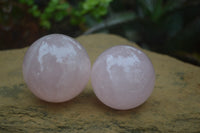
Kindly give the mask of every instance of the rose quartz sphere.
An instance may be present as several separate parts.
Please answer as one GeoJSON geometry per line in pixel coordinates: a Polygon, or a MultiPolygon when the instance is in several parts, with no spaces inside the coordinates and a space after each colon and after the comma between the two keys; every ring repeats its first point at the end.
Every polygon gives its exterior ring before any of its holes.
{"type": "Polygon", "coordinates": [[[38,97],[43,100],[50,102],[63,102],[71,99],[78,95],[84,88],[88,81],[90,77],[90,72],[91,64],[88,56],[84,48],[76,41],[70,37],[60,34],[52,34],[43,37],[33,43],[28,50],[25,55],[23,65],[23,73],[24,79],[30,90],[38,97]]]}
{"type": "Polygon", "coordinates": [[[152,64],[148,57],[140,50],[133,47],[124,45],[119,45],[121,46],[116,46],[109,49],[102,53],[98,58],[94,64],[92,69],[91,80],[94,91],[96,95],[100,100],[102,102],[106,105],[112,108],[120,110],[125,110],[134,108],[140,105],[145,102],[152,92],[154,87],[155,75],[154,69],[152,64]]]}

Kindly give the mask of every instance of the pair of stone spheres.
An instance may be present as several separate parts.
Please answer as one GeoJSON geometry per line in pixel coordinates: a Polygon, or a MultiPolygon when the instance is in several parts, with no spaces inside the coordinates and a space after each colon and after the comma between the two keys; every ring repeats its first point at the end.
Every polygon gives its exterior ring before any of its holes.
{"type": "Polygon", "coordinates": [[[107,50],[100,55],[95,62],[91,71],[91,65],[90,60],[86,51],[81,44],[72,38],[61,34],[53,34],[42,37],[33,43],[25,54],[23,65],[23,73],[24,79],[28,87],[32,92],[34,94],[41,99],[46,101],[55,103],[68,101],[81,93],[85,87],[89,80],[91,74],[91,80],[94,92],[100,101],[111,108],[121,110],[125,110],[134,108],[144,103],[151,94],[154,88],[155,76],[153,65],[147,56],[140,50],[130,46],[122,45],[113,47],[107,50]]]}

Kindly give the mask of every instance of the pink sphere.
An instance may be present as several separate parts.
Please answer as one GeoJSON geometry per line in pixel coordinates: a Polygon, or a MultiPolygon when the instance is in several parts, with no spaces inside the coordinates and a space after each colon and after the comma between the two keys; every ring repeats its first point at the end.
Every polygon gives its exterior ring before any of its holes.
{"type": "Polygon", "coordinates": [[[91,64],[88,56],[84,48],[76,41],[70,37],[60,34],[52,34],[43,37],[33,43],[28,50],[24,58],[23,67],[23,73],[24,79],[30,90],[38,97],[43,100],[50,102],[63,102],[71,99],[78,95],[84,88],[88,81],[90,77],[90,72],[91,64]]]}
{"type": "Polygon", "coordinates": [[[96,95],[104,104],[112,108],[120,110],[125,110],[134,108],[140,105],[145,102],[152,92],[154,87],[155,75],[154,69],[152,64],[148,57],[140,50],[133,47],[124,45],[119,45],[121,46],[116,46],[109,49],[102,53],[98,58],[94,64],[92,70],[91,79],[93,88],[96,95]]]}

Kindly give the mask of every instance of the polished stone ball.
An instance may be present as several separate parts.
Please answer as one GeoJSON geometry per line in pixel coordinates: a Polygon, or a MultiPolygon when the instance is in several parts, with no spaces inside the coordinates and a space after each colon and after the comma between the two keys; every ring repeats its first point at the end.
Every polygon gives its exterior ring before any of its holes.
{"type": "Polygon", "coordinates": [[[38,97],[43,100],[50,102],[62,102],[67,101],[73,98],[82,92],[88,81],[90,77],[90,72],[91,64],[88,55],[83,47],[76,41],[72,38],[68,36],[60,34],[52,34],[43,37],[34,42],[30,47],[26,53],[24,58],[23,67],[23,73],[24,79],[29,89],[38,97]]]}
{"type": "Polygon", "coordinates": [[[147,56],[143,52],[138,49],[131,46],[122,45],[116,46],[109,49],[102,53],[95,62],[93,66],[91,76],[91,80],[94,91],[96,95],[100,100],[102,102],[106,105],[112,108],[120,110],[125,110],[134,108],[140,105],[146,101],[153,91],[155,79],[155,74],[153,66],[151,62],[147,56]]]}

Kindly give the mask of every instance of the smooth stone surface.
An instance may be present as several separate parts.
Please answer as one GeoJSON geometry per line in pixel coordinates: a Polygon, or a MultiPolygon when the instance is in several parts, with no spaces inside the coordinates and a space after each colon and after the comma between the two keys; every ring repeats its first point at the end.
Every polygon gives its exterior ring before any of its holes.
{"type": "Polygon", "coordinates": [[[93,88],[96,95],[103,103],[112,108],[120,110],[125,110],[134,108],[144,103],[151,94],[153,90],[155,81],[155,74],[153,66],[151,62],[147,56],[143,52],[136,48],[127,45],[120,45],[111,48],[102,53],[97,59],[94,64],[92,69],[91,78],[93,88]]]}
{"type": "Polygon", "coordinates": [[[67,101],[73,98],[82,92],[90,77],[90,66],[91,64],[88,56],[84,48],[76,41],[72,38],[61,34],[52,34],[43,37],[34,42],[30,47],[26,53],[24,58],[23,67],[23,73],[24,79],[28,86],[31,91],[38,97],[43,100],[50,102],[62,102],[67,101]]]}
{"type": "MultiPolygon", "coordinates": [[[[131,133],[129,132],[143,133],[196,133],[200,132],[200,126],[199,128],[200,118],[200,67],[185,63],[166,55],[159,54],[141,49],[150,58],[155,69],[156,77],[156,81],[154,90],[152,94],[146,102],[140,106],[131,110],[125,111],[119,111],[111,109],[100,102],[93,93],[91,84],[89,83],[81,94],[68,102],[56,104],[41,101],[33,95],[23,81],[22,70],[23,57],[27,48],[22,49],[10,50],[0,52],[0,124],[0,132],[4,133],[39,132],[58,133],[56,132],[67,133],[95,133],[100,131],[106,133],[131,133]]],[[[104,34],[95,34],[91,35],[78,37],[78,41],[82,44],[87,51],[92,63],[93,63],[99,55],[107,49],[114,46],[125,44],[140,48],[135,44],[119,36],[104,34]]]]}

